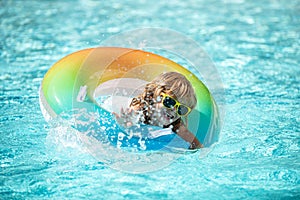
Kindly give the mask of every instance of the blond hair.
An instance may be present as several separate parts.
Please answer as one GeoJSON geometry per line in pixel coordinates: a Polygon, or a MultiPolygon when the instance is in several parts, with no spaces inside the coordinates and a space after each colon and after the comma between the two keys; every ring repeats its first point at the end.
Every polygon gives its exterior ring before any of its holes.
{"type": "Polygon", "coordinates": [[[143,111],[144,117],[144,122],[151,123],[150,117],[153,110],[153,106],[162,92],[167,93],[175,97],[180,103],[184,104],[192,109],[196,106],[197,101],[196,97],[195,92],[191,84],[186,77],[179,73],[175,72],[167,72],[161,74],[154,79],[149,83],[146,86],[142,94],[137,97],[133,98],[132,102],[131,102],[130,106],[138,107],[140,111],[143,111]]]}

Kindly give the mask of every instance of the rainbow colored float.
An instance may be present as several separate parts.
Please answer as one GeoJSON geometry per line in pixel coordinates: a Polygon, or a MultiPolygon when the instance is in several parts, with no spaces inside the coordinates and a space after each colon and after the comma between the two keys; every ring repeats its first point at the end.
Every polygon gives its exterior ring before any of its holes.
{"type": "MultiPolygon", "coordinates": [[[[41,108],[46,119],[52,119],[64,112],[68,112],[74,109],[85,109],[90,112],[99,111],[112,119],[114,117],[96,100],[101,94],[112,95],[117,94],[132,97],[133,93],[141,86],[140,83],[149,82],[163,72],[174,71],[181,73],[191,82],[196,92],[197,102],[197,106],[188,117],[188,128],[205,147],[209,147],[219,139],[219,124],[218,109],[212,96],[207,88],[195,75],[185,68],[178,64],[168,59],[155,54],[139,50],[125,48],[109,47],[101,47],[82,50],[71,54],[63,58],[52,66],[43,79],[40,91],[40,102],[41,108]],[[120,93],[120,88],[124,87],[124,82],[118,80],[137,80],[136,84],[131,85],[131,91],[126,93],[120,93]],[[110,81],[115,81],[114,87],[106,87],[110,81]]],[[[106,127],[110,124],[104,124],[106,127]]],[[[104,120],[99,119],[100,122],[104,120]]]]}

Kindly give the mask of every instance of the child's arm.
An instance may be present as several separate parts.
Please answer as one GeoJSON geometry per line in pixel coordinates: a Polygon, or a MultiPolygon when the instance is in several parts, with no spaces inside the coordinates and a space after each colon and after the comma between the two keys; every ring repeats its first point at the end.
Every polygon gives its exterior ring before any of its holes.
{"type": "Polygon", "coordinates": [[[186,141],[190,143],[191,144],[189,148],[191,149],[195,149],[202,148],[204,147],[195,136],[196,135],[194,135],[182,124],[181,124],[177,131],[176,131],[178,135],[186,141]]]}

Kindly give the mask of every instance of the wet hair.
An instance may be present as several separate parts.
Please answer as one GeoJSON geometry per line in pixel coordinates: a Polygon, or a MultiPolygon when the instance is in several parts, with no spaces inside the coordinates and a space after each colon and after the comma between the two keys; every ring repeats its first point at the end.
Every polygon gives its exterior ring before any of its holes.
{"type": "Polygon", "coordinates": [[[130,106],[138,107],[138,110],[142,112],[143,119],[140,120],[147,124],[152,124],[151,120],[151,116],[154,108],[154,103],[159,102],[160,100],[160,94],[163,92],[168,94],[176,98],[179,102],[184,104],[192,109],[196,106],[197,101],[195,93],[193,88],[191,84],[186,77],[179,73],[175,72],[167,72],[161,74],[158,76],[145,86],[144,92],[137,97],[132,99],[130,106]]]}

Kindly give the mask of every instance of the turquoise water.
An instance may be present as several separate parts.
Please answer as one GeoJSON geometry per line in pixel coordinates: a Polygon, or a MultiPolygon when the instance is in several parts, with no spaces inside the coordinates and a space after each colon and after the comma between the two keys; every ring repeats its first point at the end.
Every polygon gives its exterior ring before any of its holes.
{"type": "Polygon", "coordinates": [[[248,1],[244,0],[210,1],[160,1],[156,3],[149,1],[102,2],[77,0],[76,4],[71,1],[0,1],[0,8],[0,58],[0,135],[0,199],[198,199],[298,199],[300,195],[300,161],[299,157],[300,129],[299,89],[300,73],[300,16],[300,1],[248,1]],[[222,79],[225,93],[225,100],[218,103],[226,110],[220,141],[205,158],[198,153],[181,156],[167,167],[150,173],[130,174],[111,169],[84,151],[72,135],[54,135],[68,128],[55,130],[45,122],[39,107],[39,87],[43,77],[52,64],[64,56],[79,49],[98,46],[109,37],[125,31],[145,27],[155,27],[168,28],[179,32],[191,38],[201,45],[212,58],[222,79]]]}

